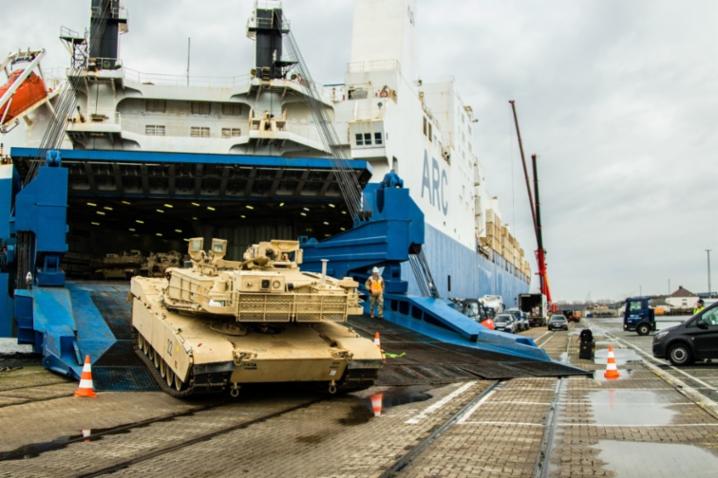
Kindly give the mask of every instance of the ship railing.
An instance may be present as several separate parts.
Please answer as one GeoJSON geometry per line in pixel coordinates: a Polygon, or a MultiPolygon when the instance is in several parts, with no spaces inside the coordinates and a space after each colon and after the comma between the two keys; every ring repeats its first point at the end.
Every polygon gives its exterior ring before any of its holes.
{"type": "MultiPolygon", "coordinates": [[[[141,113],[122,113],[116,112],[114,117],[115,123],[120,125],[122,130],[137,134],[163,136],[186,137],[192,136],[192,129],[196,128],[198,138],[221,138],[225,139],[250,136],[250,131],[260,131],[256,124],[251,124],[250,118],[246,116],[226,117],[211,116],[199,117],[178,116],[160,115],[141,113]]],[[[282,120],[281,127],[263,131],[268,138],[285,133],[291,133],[308,141],[320,141],[316,126],[310,119],[282,120]]]]}
{"type": "MultiPolygon", "coordinates": [[[[281,0],[255,0],[255,4],[252,13],[247,22],[247,27],[249,31],[249,37],[253,40],[256,36],[254,29],[271,29],[275,27],[275,14],[268,18],[264,17],[257,17],[256,13],[257,9],[266,10],[282,9],[282,4],[281,0]]],[[[283,15],[279,27],[280,31],[284,33],[288,33],[290,29],[290,23],[283,15]]]]}
{"type": "Polygon", "coordinates": [[[251,75],[247,74],[243,75],[218,77],[218,76],[191,76],[172,74],[143,72],[129,68],[124,68],[125,79],[136,83],[169,86],[182,86],[205,87],[230,88],[246,85],[251,79],[251,75]]]}

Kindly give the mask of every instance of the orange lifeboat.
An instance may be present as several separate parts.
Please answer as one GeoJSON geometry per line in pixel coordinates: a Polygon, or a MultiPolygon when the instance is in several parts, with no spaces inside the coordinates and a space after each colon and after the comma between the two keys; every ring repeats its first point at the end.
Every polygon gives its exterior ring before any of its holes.
{"type": "MultiPolygon", "coordinates": [[[[1,124],[6,124],[23,113],[25,111],[47,97],[47,92],[45,84],[42,78],[33,71],[25,80],[15,92],[11,100],[0,106],[0,118],[1,124]]],[[[0,97],[2,97],[12,86],[22,74],[24,70],[16,70],[9,75],[8,82],[0,87],[0,97]]]]}

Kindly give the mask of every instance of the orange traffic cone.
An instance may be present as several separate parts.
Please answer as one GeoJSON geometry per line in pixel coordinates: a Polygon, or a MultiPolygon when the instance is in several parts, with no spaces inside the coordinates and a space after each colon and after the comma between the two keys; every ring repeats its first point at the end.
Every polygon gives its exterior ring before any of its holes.
{"type": "Polygon", "coordinates": [[[77,397],[95,397],[96,395],[94,389],[91,371],[91,363],[90,356],[86,355],[81,375],[79,386],[74,395],[77,397]]]}
{"type": "Polygon", "coordinates": [[[383,392],[372,394],[371,398],[372,410],[375,417],[381,416],[382,409],[383,405],[383,392]]]}
{"type": "Polygon", "coordinates": [[[613,347],[609,345],[607,355],[607,364],[606,369],[603,376],[607,379],[617,379],[621,376],[617,368],[613,347]]]}
{"type": "Polygon", "coordinates": [[[373,341],[374,345],[380,348],[381,348],[380,338],[380,334],[379,331],[376,331],[374,337],[373,341]]]}

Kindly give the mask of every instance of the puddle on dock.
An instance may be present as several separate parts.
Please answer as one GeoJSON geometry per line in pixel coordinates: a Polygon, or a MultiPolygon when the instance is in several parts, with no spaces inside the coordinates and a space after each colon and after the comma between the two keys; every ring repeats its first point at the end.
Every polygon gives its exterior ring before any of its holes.
{"type": "Polygon", "coordinates": [[[366,423],[375,416],[372,401],[373,396],[376,404],[377,395],[381,394],[381,412],[392,407],[430,399],[433,396],[426,392],[431,388],[427,386],[410,386],[408,387],[394,387],[364,398],[357,398],[357,402],[351,408],[346,416],[338,420],[339,424],[350,426],[366,423]]]}
{"type": "Polygon", "coordinates": [[[630,379],[633,375],[633,369],[619,369],[619,377],[616,379],[607,379],[604,375],[605,369],[600,369],[593,372],[593,378],[597,381],[603,383],[608,383],[617,381],[622,380],[630,379]]]}
{"type": "MultiPolygon", "coordinates": [[[[617,348],[619,349],[614,349],[614,353],[617,365],[621,365],[630,362],[640,361],[641,359],[637,352],[631,349],[617,348]]],[[[594,362],[596,364],[606,364],[607,360],[607,348],[599,348],[598,343],[595,351],[594,362]]]]}
{"type": "Polygon", "coordinates": [[[599,459],[606,463],[606,468],[615,474],[616,478],[633,477],[645,477],[654,478],[660,476],[688,476],[692,478],[705,477],[714,477],[718,468],[718,456],[710,451],[693,445],[604,440],[600,440],[596,446],[599,450],[599,459]]]}
{"type": "Polygon", "coordinates": [[[671,400],[666,400],[665,396],[649,390],[634,390],[611,389],[594,391],[588,394],[592,409],[594,422],[600,425],[669,425],[677,412],[670,408],[671,400]]]}
{"type": "Polygon", "coordinates": [[[166,422],[170,422],[179,418],[192,416],[194,414],[216,406],[216,402],[209,402],[206,404],[196,408],[164,416],[149,418],[143,421],[127,424],[123,424],[111,427],[94,429],[84,428],[77,434],[61,436],[50,441],[28,444],[9,451],[0,451],[0,462],[10,460],[15,460],[35,458],[46,452],[56,450],[62,449],[74,443],[81,442],[92,442],[100,440],[105,436],[130,433],[134,429],[143,428],[155,423],[166,422]]]}

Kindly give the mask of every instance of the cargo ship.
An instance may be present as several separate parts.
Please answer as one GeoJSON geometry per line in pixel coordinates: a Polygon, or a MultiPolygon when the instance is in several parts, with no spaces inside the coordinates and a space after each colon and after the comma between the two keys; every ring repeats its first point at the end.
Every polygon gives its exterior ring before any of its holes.
{"type": "MultiPolygon", "coordinates": [[[[137,249],[158,252],[184,249],[184,238],[197,235],[225,237],[233,246],[228,255],[239,256],[248,245],[270,238],[293,239],[299,236],[330,237],[352,227],[352,219],[342,201],[342,191],[330,172],[317,167],[315,160],[341,154],[361,184],[380,181],[390,170],[398,174],[425,216],[424,255],[440,297],[478,298],[487,295],[501,295],[506,306],[515,305],[517,295],[528,290],[532,275],[524,250],[499,216],[497,198],[492,198],[477,154],[474,111],[462,99],[453,81],[431,83],[419,79],[416,63],[415,0],[356,0],[354,7],[351,51],[344,83],[320,85],[310,78],[279,1],[258,1],[247,25],[247,36],[256,43],[256,62],[236,68],[247,73],[231,78],[194,77],[187,75],[150,74],[131,70],[117,54],[121,35],[129,30],[126,12],[120,0],[92,0],[90,33],[79,34],[63,28],[61,37],[73,54],[63,85],[46,94],[32,94],[27,111],[7,110],[4,127],[23,120],[27,129],[25,144],[14,147],[16,157],[47,149],[48,134],[60,129],[59,145],[69,176],[67,259],[75,261],[69,270],[77,270],[79,258],[137,249]],[[339,142],[329,145],[322,130],[331,127],[339,142]],[[204,155],[215,155],[211,165],[193,162],[204,155]],[[251,166],[233,158],[255,157],[251,166]],[[57,127],[64,108],[68,120],[57,127]],[[317,125],[317,118],[325,118],[330,125],[317,125]]],[[[409,294],[423,293],[409,263],[402,265],[402,277],[409,281],[409,294]]],[[[16,163],[22,176],[32,175],[32,157],[16,163]]],[[[32,73],[33,85],[41,85],[42,78],[32,73]]],[[[21,74],[10,71],[8,85],[21,74]]]]}

